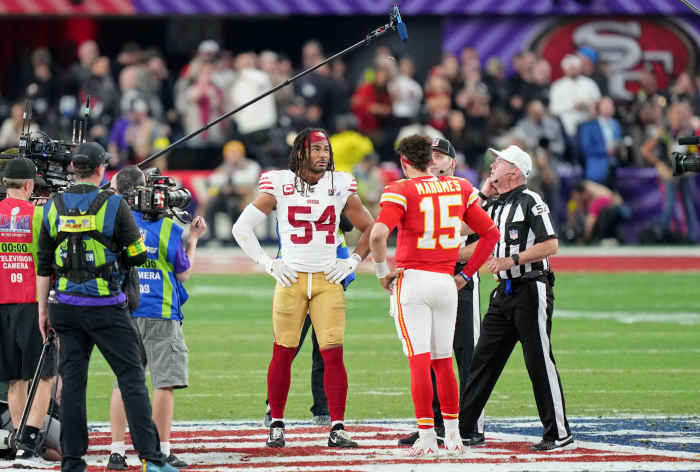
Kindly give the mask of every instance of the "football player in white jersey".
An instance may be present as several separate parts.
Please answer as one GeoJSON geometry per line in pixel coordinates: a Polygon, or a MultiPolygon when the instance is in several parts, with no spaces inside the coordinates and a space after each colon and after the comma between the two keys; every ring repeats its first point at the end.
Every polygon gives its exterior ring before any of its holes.
{"type": "Polygon", "coordinates": [[[253,202],[246,207],[232,228],[232,234],[243,251],[277,280],[273,300],[273,356],[268,369],[268,391],[272,420],[267,447],[284,447],[284,410],[290,385],[291,366],[304,320],[308,312],[318,339],[325,367],[324,383],[331,419],[331,430],[328,441],[328,447],[357,447],[343,428],[347,391],[347,376],[343,359],[343,345],[345,326],[345,299],[341,283],[369,253],[369,233],[373,224],[373,218],[357,196],[355,180],[350,173],[334,171],[333,155],[326,131],[316,128],[308,128],[297,134],[290,156],[289,169],[265,172],[260,176],[259,193],[253,202]],[[253,230],[274,208],[277,215],[282,258],[274,259],[264,252],[253,230]],[[342,211],[362,234],[353,254],[347,259],[336,259],[336,250],[340,215],[342,211]]]}

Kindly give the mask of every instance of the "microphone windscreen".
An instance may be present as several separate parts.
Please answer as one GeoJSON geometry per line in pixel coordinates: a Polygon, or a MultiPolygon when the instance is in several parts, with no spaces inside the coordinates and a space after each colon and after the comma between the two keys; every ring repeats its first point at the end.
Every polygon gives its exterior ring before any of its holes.
{"type": "Polygon", "coordinates": [[[691,136],[687,137],[680,137],[677,142],[681,145],[696,145],[700,144],[700,136],[691,136]]]}

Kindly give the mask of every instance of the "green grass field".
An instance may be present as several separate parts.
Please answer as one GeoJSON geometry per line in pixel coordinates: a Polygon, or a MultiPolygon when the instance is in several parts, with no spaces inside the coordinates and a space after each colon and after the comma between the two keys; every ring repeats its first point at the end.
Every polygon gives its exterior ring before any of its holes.
{"type": "MultiPolygon", "coordinates": [[[[564,387],[568,415],[604,416],[624,414],[699,414],[697,403],[700,386],[700,295],[700,273],[571,274],[557,274],[555,310],[564,310],[553,322],[552,344],[564,387]]],[[[194,276],[187,285],[192,297],[185,306],[185,333],[190,352],[190,388],[176,393],[175,420],[262,419],[266,389],[266,373],[272,346],[270,309],[273,281],[268,275],[236,275],[194,276]]],[[[345,357],[349,378],[348,419],[387,418],[408,418],[413,416],[409,387],[409,371],[391,318],[387,315],[388,299],[373,275],[361,274],[349,289],[345,357]]],[[[488,416],[537,416],[529,381],[518,344],[485,410],[488,416]]],[[[310,385],[311,346],[310,339],[294,363],[292,384],[286,412],[287,418],[308,419],[311,402],[310,385]]],[[[100,354],[93,356],[88,388],[89,421],[108,420],[108,400],[114,377],[100,354]]],[[[485,276],[482,291],[482,316],[494,281],[485,276]]]]}

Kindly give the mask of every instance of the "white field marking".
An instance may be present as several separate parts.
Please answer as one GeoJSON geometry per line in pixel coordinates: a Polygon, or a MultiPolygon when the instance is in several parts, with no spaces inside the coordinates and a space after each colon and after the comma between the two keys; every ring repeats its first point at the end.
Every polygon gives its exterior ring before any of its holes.
{"type": "Polygon", "coordinates": [[[692,348],[662,349],[656,348],[642,349],[632,348],[630,349],[555,349],[555,353],[557,356],[561,354],[570,354],[574,355],[587,354],[614,354],[618,355],[623,354],[669,354],[692,353],[700,353],[700,348],[692,348]]]}
{"type": "Polygon", "coordinates": [[[566,319],[601,320],[608,319],[627,324],[648,322],[661,323],[670,323],[687,325],[700,324],[700,313],[665,313],[661,312],[655,313],[648,313],[642,312],[638,313],[628,312],[590,312],[566,310],[554,310],[554,318],[566,319]]]}
{"type": "MultiPolygon", "coordinates": [[[[565,368],[558,368],[558,372],[587,373],[635,373],[658,374],[662,375],[671,374],[695,374],[700,373],[700,369],[680,369],[682,368],[674,369],[655,369],[633,368],[614,368],[608,369],[604,368],[578,369],[573,368],[569,369],[565,368]]],[[[521,372],[523,369],[511,369],[509,370],[521,372]]]]}

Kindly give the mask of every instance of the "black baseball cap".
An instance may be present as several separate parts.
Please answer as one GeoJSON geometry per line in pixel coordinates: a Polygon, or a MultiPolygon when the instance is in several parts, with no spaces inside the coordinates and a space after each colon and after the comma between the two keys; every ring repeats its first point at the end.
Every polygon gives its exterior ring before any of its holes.
{"type": "Polygon", "coordinates": [[[452,158],[456,158],[456,153],[455,149],[449,140],[441,138],[434,138],[432,141],[432,149],[444,153],[452,158]]]}
{"type": "Polygon", "coordinates": [[[25,179],[23,180],[34,179],[36,176],[36,167],[30,159],[26,158],[18,158],[9,159],[5,165],[3,177],[9,179],[25,179]]]}
{"type": "Polygon", "coordinates": [[[111,155],[105,151],[101,145],[95,142],[86,142],[78,146],[74,151],[72,161],[75,167],[91,169],[96,169],[99,165],[104,163],[111,158],[111,155]]]}

